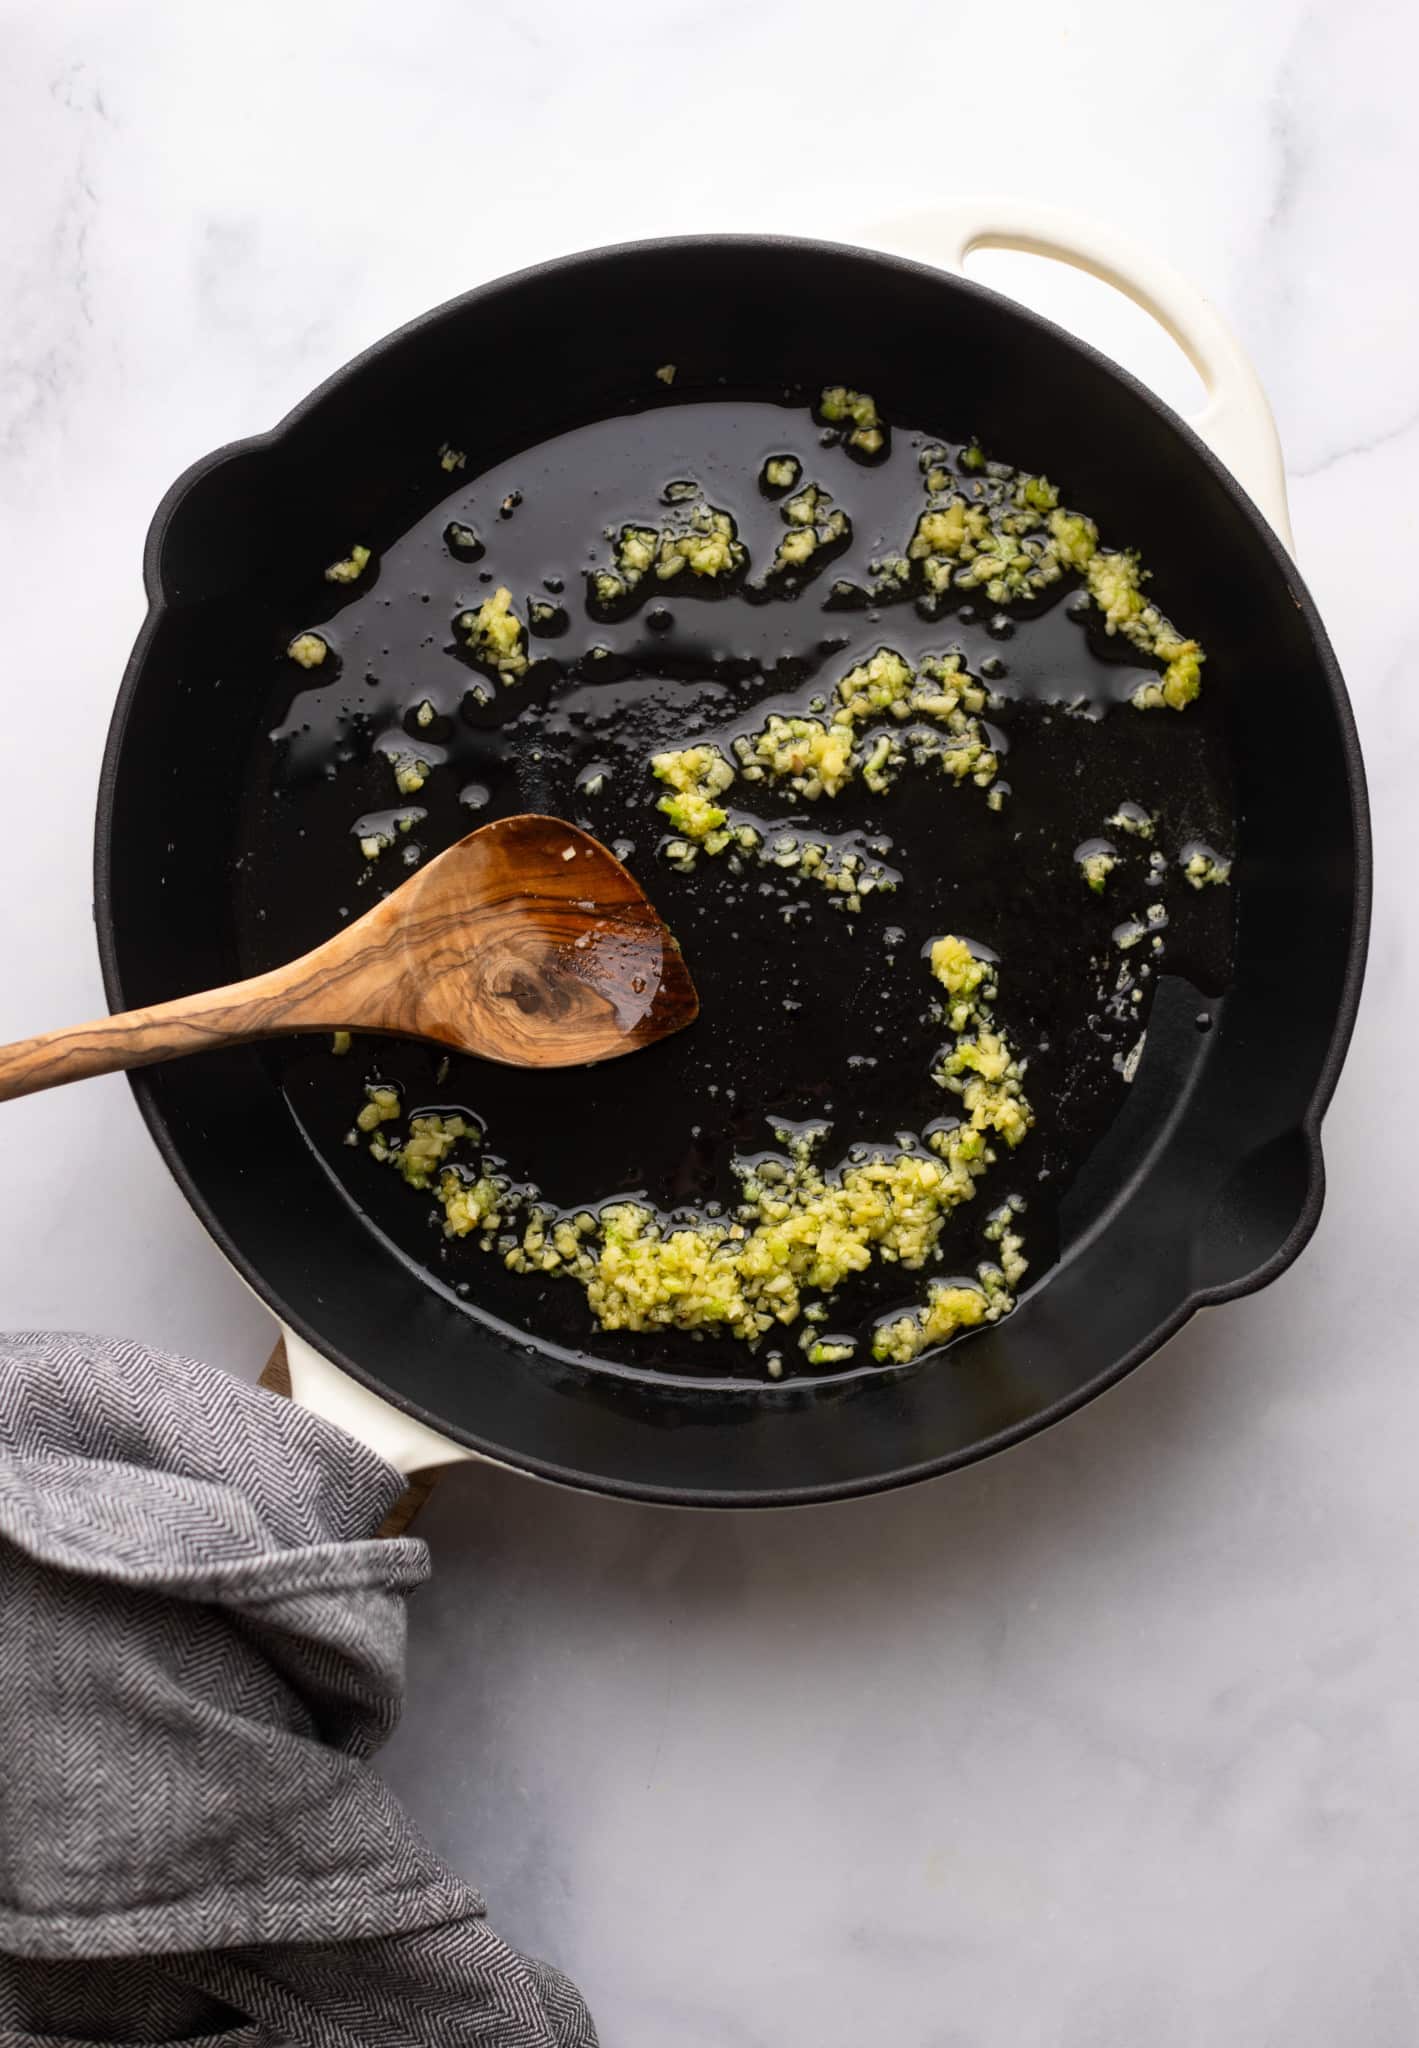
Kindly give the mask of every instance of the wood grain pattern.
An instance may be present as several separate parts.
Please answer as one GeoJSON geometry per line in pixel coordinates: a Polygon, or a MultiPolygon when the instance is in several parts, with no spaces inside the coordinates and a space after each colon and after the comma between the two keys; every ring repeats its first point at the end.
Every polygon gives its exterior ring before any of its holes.
{"type": "Polygon", "coordinates": [[[484,825],[437,857],[355,923],[287,967],[229,986],[0,1047],[0,1101],[99,1074],[247,1040],[293,1032],[373,1031],[423,1038],[503,1064],[538,1067],[594,1063],[633,1051],[694,1021],[698,998],[678,946],[628,872],[595,838],[556,819],[524,814],[484,825]]]}

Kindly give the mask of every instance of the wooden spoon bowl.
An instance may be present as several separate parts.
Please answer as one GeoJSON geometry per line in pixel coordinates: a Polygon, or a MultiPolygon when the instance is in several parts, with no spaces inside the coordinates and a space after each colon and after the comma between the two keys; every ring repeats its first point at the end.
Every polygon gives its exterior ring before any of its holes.
{"type": "Polygon", "coordinates": [[[505,1065],[551,1067],[601,1062],[646,1046],[695,1020],[699,1000],[676,942],[628,871],[595,838],[557,819],[528,814],[494,821],[453,844],[351,925],[289,965],[227,987],[0,1047],[0,1101],[100,1073],[273,1035],[353,1030],[419,1037],[505,1065]]]}

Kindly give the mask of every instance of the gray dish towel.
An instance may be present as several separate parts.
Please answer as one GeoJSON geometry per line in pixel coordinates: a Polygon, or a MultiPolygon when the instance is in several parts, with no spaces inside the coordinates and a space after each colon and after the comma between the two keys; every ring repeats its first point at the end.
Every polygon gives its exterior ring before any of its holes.
{"type": "Polygon", "coordinates": [[[405,1484],[400,1475],[352,1439],[287,1401],[193,1362],[95,1338],[21,1335],[0,1339],[0,2044],[207,2042],[251,2047],[444,2044],[485,2048],[595,2048],[595,2032],[576,1989],[556,1971],[513,1952],[488,1928],[479,1896],[438,1861],[368,1765],[401,1709],[407,1593],[428,1575],[423,1542],[374,1536],[405,1484]]]}

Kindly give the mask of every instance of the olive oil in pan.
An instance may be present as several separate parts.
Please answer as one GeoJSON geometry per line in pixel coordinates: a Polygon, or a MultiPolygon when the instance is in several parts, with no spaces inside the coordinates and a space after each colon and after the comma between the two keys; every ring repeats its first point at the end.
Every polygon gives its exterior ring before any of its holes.
{"type": "MultiPolygon", "coordinates": [[[[987,1213],[1009,1194],[1023,1197],[1029,1285],[1049,1268],[1057,1200],[1118,1110],[1161,972],[1216,995],[1229,980],[1231,892],[1183,886],[1172,857],[1188,839],[1235,847],[1220,675],[1185,714],[1135,712],[1125,700],[1146,676],[1081,613],[1071,583],[1004,616],[976,593],[959,593],[933,618],[912,600],[872,601],[872,562],[903,550],[924,501],[918,455],[927,437],[896,430],[888,458],[869,465],[822,441],[807,406],[738,399],[670,405],[566,433],[467,483],[381,554],[353,595],[333,592],[314,563],[306,613],[288,624],[324,631],[336,658],[309,672],[280,657],[250,684],[270,705],[250,764],[237,890],[245,968],[265,968],[313,944],[443,846],[486,819],[534,808],[571,818],[620,852],[680,939],[702,999],[700,1023],[644,1053],[594,1069],[522,1074],[399,1042],[358,1040],[348,1057],[300,1040],[271,1052],[294,1114],[338,1183],[377,1229],[480,1313],[612,1367],[758,1379],[763,1365],[731,1339],[599,1332],[578,1287],[508,1270],[469,1241],[447,1242],[435,1204],[345,1141],[368,1078],[398,1083],[406,1110],[456,1106],[485,1128],[489,1159],[560,1207],[637,1194],[664,1211],[737,1199],[732,1157],[763,1151],[783,1123],[830,1121],[823,1158],[925,1129],[958,1106],[930,1077],[944,1043],[922,946],[949,929],[1000,957],[999,1021],[1025,1056],[1036,1126],[945,1227],[942,1260],[916,1275],[882,1265],[837,1291],[830,1326],[866,1340],[878,1314],[920,1297],[929,1275],[973,1270],[987,1213]],[[869,848],[902,883],[848,912],[845,900],[773,866],[706,858],[681,874],[658,854],[668,835],[650,755],[761,726],[769,711],[801,712],[882,644],[912,660],[956,647],[1004,701],[988,713],[1011,792],[998,812],[928,762],[876,797],[859,782],[811,805],[767,784],[736,785],[729,800],[773,826],[869,848]],[[757,479],[768,457],[786,454],[850,516],[852,539],[790,597],[736,589],[654,589],[640,608],[611,619],[588,611],[586,576],[612,559],[608,531],[666,520],[662,486],[690,480],[734,518],[757,580],[787,528],[757,479]],[[518,684],[496,684],[470,658],[453,622],[504,585],[519,616],[550,607],[528,638],[532,666],[518,684]],[[1086,888],[1073,851],[1105,836],[1120,858],[1100,896],[1086,888]],[[1133,838],[1105,822],[1128,800],[1153,816],[1153,839],[1133,838]],[[401,797],[390,762],[401,753],[429,763],[423,788],[401,797]],[[375,819],[394,843],[368,862],[356,828],[375,819]],[[1144,940],[1121,948],[1114,933],[1137,920],[1144,940]],[[1166,929],[1146,923],[1163,901],[1166,929]]],[[[778,1345],[796,1365],[796,1329],[778,1345]]]]}

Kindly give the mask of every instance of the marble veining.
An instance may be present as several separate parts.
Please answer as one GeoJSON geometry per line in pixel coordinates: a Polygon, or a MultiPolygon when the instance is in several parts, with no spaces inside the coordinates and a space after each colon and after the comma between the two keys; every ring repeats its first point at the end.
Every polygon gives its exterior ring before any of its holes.
{"type": "MultiPolygon", "coordinates": [[[[143,609],[138,566],[151,508],[188,460],[271,422],[359,347],[468,283],[565,248],[676,229],[787,228],[834,236],[982,182],[1104,214],[1193,273],[1239,329],[1273,397],[1290,465],[1298,552],[1349,677],[1373,778],[1379,885],[1368,998],[1326,1132],[1330,1201],[1300,1265],[1264,1296],[1198,1319],[1157,1360],[1074,1420],[985,1467],[890,1498],[791,1515],[698,1517],[563,1496],[499,1472],[459,1471],[425,1511],[437,1572],[412,1613],[411,1703],[387,1770],[440,1849],[485,1889],[497,1923],[583,1981],[610,2048],[1138,2048],[1411,2046],[1419,2034],[1412,1928],[1419,1884],[1419,1388],[1412,1327],[1414,914],[1405,877],[1419,852],[1412,519],[1419,267],[1403,210],[1419,179],[1419,131],[1410,102],[1419,20],[1406,2],[1022,1],[1008,15],[904,1],[592,11],[571,0],[466,8],[445,0],[219,8],[11,0],[0,85],[0,568],[6,609],[0,1036],[70,1020],[102,1004],[90,923],[89,836],[96,771],[115,685],[143,609]]],[[[120,1081],[7,1106],[0,1198],[5,1321],[121,1331],[256,1371],[270,1325],[206,1242],[160,1165],[120,1081]]],[[[1101,306],[1089,337],[1137,365],[1127,321],[1101,306]]],[[[1044,269],[1035,302],[1075,305],[1044,269]]]]}

